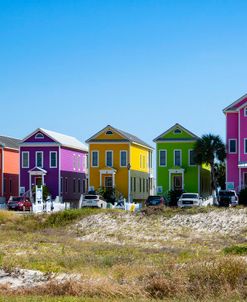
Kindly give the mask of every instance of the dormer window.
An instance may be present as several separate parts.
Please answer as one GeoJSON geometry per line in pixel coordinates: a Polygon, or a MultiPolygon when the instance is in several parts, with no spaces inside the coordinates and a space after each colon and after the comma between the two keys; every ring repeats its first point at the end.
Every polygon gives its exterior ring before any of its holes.
{"type": "Polygon", "coordinates": [[[247,107],[245,107],[244,110],[244,116],[247,117],[247,107]]]}
{"type": "Polygon", "coordinates": [[[106,133],[106,135],[112,135],[114,133],[110,130],[109,129],[106,133]]]}
{"type": "Polygon", "coordinates": [[[44,139],[44,135],[42,133],[38,133],[35,135],[35,139],[44,139]]]}
{"type": "Polygon", "coordinates": [[[182,131],[181,130],[177,128],[177,129],[174,130],[174,134],[181,134],[182,131]]]}

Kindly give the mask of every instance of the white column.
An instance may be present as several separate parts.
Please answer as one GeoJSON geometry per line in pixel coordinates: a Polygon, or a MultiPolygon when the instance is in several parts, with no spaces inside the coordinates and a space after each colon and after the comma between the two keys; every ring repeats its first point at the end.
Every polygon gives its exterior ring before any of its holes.
{"type": "Polygon", "coordinates": [[[32,194],[32,190],[31,179],[32,176],[30,172],[29,175],[29,187],[30,195],[29,193],[31,199],[32,194]]]}

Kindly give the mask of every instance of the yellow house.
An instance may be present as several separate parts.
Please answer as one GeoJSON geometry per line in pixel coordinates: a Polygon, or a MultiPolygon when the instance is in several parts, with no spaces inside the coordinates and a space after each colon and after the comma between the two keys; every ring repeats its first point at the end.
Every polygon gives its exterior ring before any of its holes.
{"type": "Polygon", "coordinates": [[[136,200],[145,200],[151,192],[153,186],[152,157],[153,148],[135,136],[133,135],[108,125],[86,141],[89,145],[89,186],[92,190],[96,190],[102,187],[107,188],[114,188],[119,192],[127,199],[131,201],[136,200]]]}

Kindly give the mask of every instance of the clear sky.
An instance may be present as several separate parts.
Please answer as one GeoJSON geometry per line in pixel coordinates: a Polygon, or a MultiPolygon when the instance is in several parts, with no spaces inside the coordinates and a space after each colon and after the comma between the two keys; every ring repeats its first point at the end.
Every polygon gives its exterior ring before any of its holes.
{"type": "Polygon", "coordinates": [[[177,122],[199,135],[210,132],[221,135],[224,139],[225,131],[225,122],[222,109],[247,92],[247,0],[233,0],[195,1],[187,0],[35,0],[0,0],[0,134],[23,138],[37,127],[41,127],[75,136],[83,141],[108,124],[132,133],[149,142],[177,122]]]}

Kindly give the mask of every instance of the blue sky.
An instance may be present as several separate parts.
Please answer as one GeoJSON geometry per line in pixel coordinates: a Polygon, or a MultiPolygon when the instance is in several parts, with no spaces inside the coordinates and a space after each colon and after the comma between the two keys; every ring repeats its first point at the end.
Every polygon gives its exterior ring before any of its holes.
{"type": "Polygon", "coordinates": [[[246,93],[247,53],[247,28],[246,23],[247,1],[235,0],[194,1],[176,0],[87,0],[41,0],[37,1],[15,0],[8,1],[0,0],[0,134],[23,138],[37,127],[41,127],[73,135],[83,141],[108,124],[130,132],[151,143],[154,138],[177,122],[199,135],[211,132],[225,136],[225,122],[222,109],[246,93]]]}

